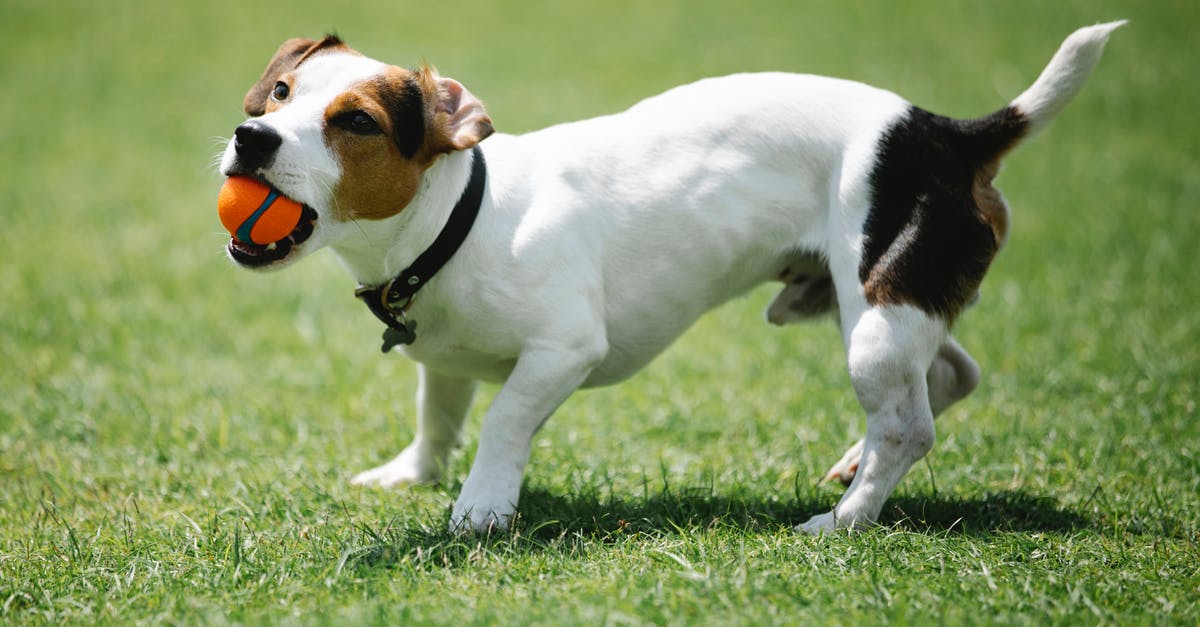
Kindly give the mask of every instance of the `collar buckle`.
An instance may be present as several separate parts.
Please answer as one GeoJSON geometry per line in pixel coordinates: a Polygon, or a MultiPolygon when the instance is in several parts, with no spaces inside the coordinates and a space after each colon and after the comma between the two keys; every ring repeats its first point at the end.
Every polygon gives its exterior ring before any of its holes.
{"type": "Polygon", "coordinates": [[[414,343],[416,322],[407,320],[406,312],[410,308],[416,293],[450,258],[467,237],[481,206],[486,182],[486,166],[481,149],[477,145],[472,152],[472,164],[468,183],[442,231],[428,249],[399,275],[377,287],[357,286],[355,296],[364,302],[375,317],[387,326],[383,334],[383,352],[388,352],[397,345],[414,343]]]}
{"type": "Polygon", "coordinates": [[[383,286],[375,288],[359,285],[355,291],[355,296],[364,302],[375,317],[386,325],[383,335],[383,341],[382,352],[387,353],[398,345],[408,345],[415,341],[416,321],[411,321],[407,319],[406,313],[414,298],[413,294],[394,302],[389,302],[388,283],[383,286]]]}

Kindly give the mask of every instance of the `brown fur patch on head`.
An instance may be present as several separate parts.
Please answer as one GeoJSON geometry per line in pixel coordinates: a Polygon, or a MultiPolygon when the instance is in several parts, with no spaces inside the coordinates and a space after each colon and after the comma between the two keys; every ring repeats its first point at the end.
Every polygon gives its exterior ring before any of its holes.
{"type": "Polygon", "coordinates": [[[422,173],[430,162],[423,148],[426,122],[425,108],[420,90],[414,86],[412,72],[389,66],[383,74],[354,86],[337,97],[325,108],[325,142],[341,165],[341,177],[333,191],[338,219],[346,220],[363,219],[374,220],[392,216],[404,209],[416,194],[422,173]],[[364,114],[369,120],[368,126],[361,126],[364,114]]]}
{"type": "MultiPolygon", "coordinates": [[[[429,65],[413,71],[388,65],[379,75],[355,85],[335,98],[325,109],[325,141],[341,165],[341,178],[333,191],[337,218],[344,220],[378,220],[396,215],[410,203],[419,189],[422,174],[440,155],[465,148],[461,144],[462,133],[455,135],[454,112],[445,110],[444,82],[429,65]],[[361,127],[355,120],[362,121],[365,114],[374,127],[361,127]]],[[[486,127],[490,133],[490,119],[486,127]]]]}
{"type": "Polygon", "coordinates": [[[250,89],[244,98],[243,105],[244,111],[251,116],[260,116],[271,110],[273,103],[269,97],[277,82],[283,80],[303,62],[317,52],[328,50],[339,50],[347,52],[354,52],[337,37],[330,35],[320,40],[301,38],[295,38],[285,41],[279,48],[256,83],[250,89]]]}

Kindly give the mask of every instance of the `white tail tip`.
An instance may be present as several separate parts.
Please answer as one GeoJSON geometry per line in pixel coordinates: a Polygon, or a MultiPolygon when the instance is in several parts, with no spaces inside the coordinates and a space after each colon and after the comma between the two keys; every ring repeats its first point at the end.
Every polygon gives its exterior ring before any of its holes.
{"type": "Polygon", "coordinates": [[[1119,20],[1078,29],[1065,39],[1056,53],[1033,85],[1010,104],[1026,116],[1029,121],[1031,130],[1035,131],[1047,123],[1077,94],[1097,63],[1109,36],[1114,30],[1126,24],[1128,20],[1119,20]]]}

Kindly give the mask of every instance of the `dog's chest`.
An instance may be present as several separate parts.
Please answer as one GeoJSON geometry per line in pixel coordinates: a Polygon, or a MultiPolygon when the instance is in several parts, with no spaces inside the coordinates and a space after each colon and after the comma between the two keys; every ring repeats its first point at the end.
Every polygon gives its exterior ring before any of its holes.
{"type": "Polygon", "coordinates": [[[420,337],[414,344],[400,348],[403,354],[433,371],[490,383],[503,383],[512,371],[516,362],[515,357],[487,353],[467,347],[449,344],[436,337],[420,337]]]}
{"type": "Polygon", "coordinates": [[[445,307],[439,298],[437,303],[418,303],[410,313],[409,323],[415,322],[415,342],[398,348],[405,356],[424,365],[431,370],[491,383],[503,383],[512,371],[520,350],[520,340],[505,332],[506,324],[495,321],[489,326],[485,315],[479,315],[484,309],[472,300],[451,308],[445,307]]]}

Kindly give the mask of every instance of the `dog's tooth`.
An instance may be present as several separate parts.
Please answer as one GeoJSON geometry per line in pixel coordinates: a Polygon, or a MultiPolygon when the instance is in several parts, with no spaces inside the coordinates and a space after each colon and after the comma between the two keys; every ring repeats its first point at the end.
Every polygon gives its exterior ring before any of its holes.
{"type": "Polygon", "coordinates": [[[276,242],[272,242],[266,246],[266,250],[270,251],[274,251],[277,247],[277,243],[276,242]]]}

